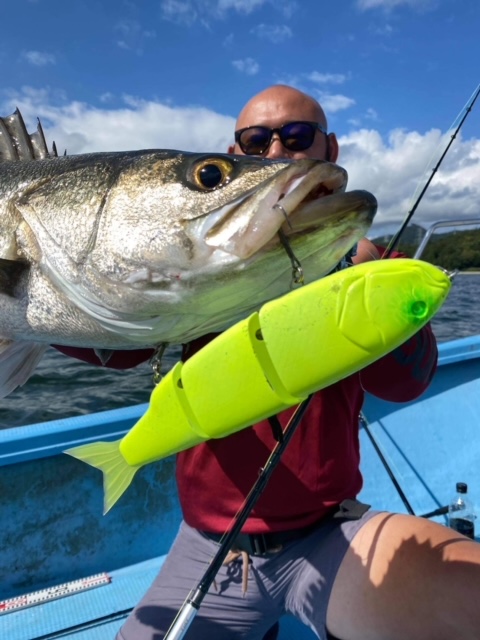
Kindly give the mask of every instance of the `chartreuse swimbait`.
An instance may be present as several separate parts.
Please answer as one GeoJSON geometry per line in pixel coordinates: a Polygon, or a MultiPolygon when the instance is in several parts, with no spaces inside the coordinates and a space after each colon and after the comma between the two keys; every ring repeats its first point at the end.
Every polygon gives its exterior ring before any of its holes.
{"type": "Polygon", "coordinates": [[[418,331],[440,308],[450,290],[450,279],[443,271],[425,262],[407,259],[396,259],[364,263],[328,276],[267,303],[259,310],[221,334],[184,363],[178,362],[152,392],[150,404],[145,414],[122,439],[114,442],[99,442],[67,450],[68,454],[102,470],[104,474],[105,512],[109,510],[130,484],[137,469],[144,465],[213,438],[222,438],[299,403],[309,395],[361,369],[401,344],[418,331]]]}

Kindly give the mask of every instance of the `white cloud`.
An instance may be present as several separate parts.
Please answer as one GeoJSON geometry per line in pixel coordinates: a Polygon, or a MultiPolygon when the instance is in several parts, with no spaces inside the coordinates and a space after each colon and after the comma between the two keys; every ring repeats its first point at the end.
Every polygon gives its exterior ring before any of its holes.
{"type": "Polygon", "coordinates": [[[120,38],[117,42],[117,44],[120,48],[134,52],[139,55],[142,55],[143,51],[144,42],[148,39],[156,37],[155,31],[143,29],[139,22],[133,20],[122,20],[115,25],[114,30],[120,33],[120,38]]]}
{"type": "Polygon", "coordinates": [[[392,35],[393,31],[392,25],[388,24],[384,24],[386,25],[377,26],[373,27],[372,30],[376,35],[384,36],[388,36],[392,35]]]}
{"type": "MultiPolygon", "coordinates": [[[[11,114],[18,104],[30,131],[37,129],[36,117],[40,116],[49,144],[55,139],[60,154],[66,148],[69,154],[89,152],[160,148],[210,152],[224,152],[232,141],[235,119],[198,106],[179,106],[125,96],[121,108],[99,108],[76,101],[68,101],[63,93],[25,88],[20,92],[0,93],[0,114],[11,114]]],[[[399,225],[411,207],[450,139],[451,132],[443,134],[435,129],[422,133],[414,131],[392,130],[386,138],[373,128],[363,128],[339,137],[340,153],[339,162],[349,173],[349,189],[367,189],[378,198],[379,208],[375,224],[370,235],[375,235],[375,229],[386,224],[399,225]]],[[[413,219],[416,223],[426,225],[434,221],[454,217],[462,218],[478,216],[478,204],[480,200],[480,138],[464,140],[458,135],[424,197],[413,219]]]]}
{"type": "Polygon", "coordinates": [[[299,4],[294,0],[271,0],[271,4],[278,10],[282,13],[285,18],[290,18],[299,8],[299,4]]]}
{"type": "Polygon", "coordinates": [[[163,0],[160,4],[160,9],[161,17],[166,20],[179,24],[187,26],[191,26],[197,19],[198,15],[191,0],[182,1],[184,0],[163,0]]]}
{"type": "Polygon", "coordinates": [[[253,28],[251,32],[259,37],[259,38],[267,40],[275,44],[278,44],[292,37],[292,30],[286,25],[268,25],[262,23],[253,28]]]}
{"type": "Polygon", "coordinates": [[[421,11],[427,10],[436,6],[437,4],[437,0],[357,0],[357,6],[362,10],[374,9],[378,8],[383,9],[388,11],[401,6],[408,6],[414,9],[421,11]]]}
{"type": "Polygon", "coordinates": [[[347,76],[344,74],[327,73],[316,71],[301,73],[297,76],[286,76],[278,79],[279,83],[295,87],[300,90],[303,91],[317,99],[325,110],[327,115],[336,112],[347,109],[356,104],[354,99],[342,94],[334,94],[319,86],[331,84],[341,84],[347,80],[347,76]]]}
{"type": "Polygon", "coordinates": [[[21,57],[34,66],[43,66],[56,63],[56,59],[54,55],[50,53],[43,52],[33,50],[29,51],[23,51],[21,57]]]}
{"type": "Polygon", "coordinates": [[[239,71],[248,75],[254,75],[258,73],[260,69],[259,65],[254,59],[250,58],[241,59],[232,61],[232,65],[239,71]]]}
{"type": "Polygon", "coordinates": [[[264,4],[266,0],[217,0],[216,4],[219,12],[223,12],[230,9],[234,9],[238,12],[248,14],[260,7],[264,4]]]}
{"type": "Polygon", "coordinates": [[[347,109],[355,104],[355,100],[344,95],[340,94],[331,94],[324,92],[313,92],[327,114],[336,112],[347,109]]]}
{"type": "Polygon", "coordinates": [[[234,11],[240,14],[248,15],[265,5],[270,5],[288,19],[297,10],[298,6],[296,0],[161,0],[160,5],[160,14],[163,19],[185,26],[192,26],[195,22],[200,21],[204,26],[209,27],[209,19],[213,19],[220,20],[225,19],[229,11],[234,11]]]}
{"type": "MultiPolygon", "coordinates": [[[[391,131],[386,142],[376,130],[363,129],[339,138],[341,152],[339,161],[349,172],[349,188],[367,189],[376,195],[379,203],[376,225],[394,223],[398,224],[403,220],[430,176],[433,169],[450,139],[450,134],[443,134],[438,130],[432,130],[423,134],[398,130],[391,131]]],[[[480,199],[480,185],[478,178],[480,171],[480,140],[463,140],[458,136],[417,209],[414,220],[418,224],[428,225],[435,221],[453,217],[462,218],[478,216],[478,203],[480,199]]]]}
{"type": "MultiPolygon", "coordinates": [[[[216,0],[215,4],[220,13],[230,9],[234,9],[238,12],[248,14],[266,4],[272,5],[275,9],[279,11],[286,17],[290,17],[297,10],[298,6],[297,2],[294,0],[216,0]]],[[[205,0],[198,0],[199,4],[203,4],[205,0]]]]}
{"type": "Polygon", "coordinates": [[[21,92],[11,92],[7,99],[0,101],[1,113],[5,114],[12,113],[17,105],[22,113],[30,131],[36,129],[36,118],[40,117],[49,145],[55,140],[60,154],[66,149],[69,154],[103,151],[114,151],[153,148],[175,149],[191,151],[224,152],[233,141],[235,119],[201,107],[193,106],[177,107],[158,102],[141,100],[130,96],[123,96],[124,106],[120,108],[102,109],[77,101],[68,102],[60,95],[54,95],[45,90],[39,92],[25,87],[21,92]]]}
{"type": "Polygon", "coordinates": [[[102,94],[99,97],[100,102],[105,103],[110,102],[114,99],[114,95],[110,92],[106,92],[102,94]]]}
{"type": "Polygon", "coordinates": [[[317,84],[326,84],[330,83],[335,84],[343,84],[347,77],[343,74],[322,73],[317,71],[314,71],[303,75],[306,79],[317,84]]]}

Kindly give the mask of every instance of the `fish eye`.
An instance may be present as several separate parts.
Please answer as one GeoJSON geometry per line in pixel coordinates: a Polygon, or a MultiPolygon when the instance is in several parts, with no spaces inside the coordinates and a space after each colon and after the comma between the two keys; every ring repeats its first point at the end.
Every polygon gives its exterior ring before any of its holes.
{"type": "Polygon", "coordinates": [[[223,186],[229,182],[233,168],[232,164],[225,159],[221,158],[204,158],[195,164],[192,171],[192,176],[195,186],[200,189],[205,191],[209,191],[223,186]]]}

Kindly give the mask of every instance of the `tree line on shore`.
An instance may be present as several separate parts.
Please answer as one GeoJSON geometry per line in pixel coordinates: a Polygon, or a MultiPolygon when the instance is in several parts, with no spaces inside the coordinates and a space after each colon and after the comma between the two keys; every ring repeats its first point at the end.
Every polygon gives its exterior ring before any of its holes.
{"type": "MultiPolygon", "coordinates": [[[[473,229],[434,234],[430,239],[420,259],[450,270],[458,269],[462,271],[475,270],[480,270],[480,229],[473,229]]],[[[401,238],[396,250],[403,252],[409,257],[413,256],[419,245],[418,241],[412,243],[412,236],[418,237],[418,225],[412,225],[412,229],[401,238]]],[[[384,236],[372,240],[376,244],[386,246],[392,236],[384,236]]]]}

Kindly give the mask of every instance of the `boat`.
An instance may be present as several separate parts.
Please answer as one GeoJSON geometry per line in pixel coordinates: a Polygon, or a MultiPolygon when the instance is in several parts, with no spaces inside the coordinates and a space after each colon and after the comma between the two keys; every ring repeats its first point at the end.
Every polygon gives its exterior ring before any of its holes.
{"type": "MultiPolygon", "coordinates": [[[[64,454],[65,449],[101,439],[117,439],[129,430],[146,409],[146,404],[132,406],[0,431],[0,520],[2,524],[0,536],[0,637],[12,640],[42,640],[57,638],[88,640],[112,638],[157,573],[173,540],[181,518],[174,479],[174,459],[168,458],[141,468],[129,490],[107,516],[102,515],[102,480],[99,472],[64,454]]],[[[480,469],[477,463],[477,450],[470,445],[477,439],[480,420],[480,334],[447,342],[439,346],[439,368],[429,389],[416,401],[395,405],[367,395],[361,430],[362,466],[365,482],[360,499],[379,508],[422,515],[443,509],[454,492],[456,481],[466,482],[471,488],[480,487],[480,469]],[[397,483],[409,488],[401,496],[397,483]],[[389,464],[386,468],[378,454],[378,449],[389,464]]],[[[281,620],[279,640],[295,637],[301,640],[315,637],[299,622],[287,616],[281,620]]],[[[434,518],[446,525],[445,514],[434,518]]]]}
{"type": "MultiPolygon", "coordinates": [[[[107,515],[103,516],[102,473],[63,453],[67,449],[99,440],[115,440],[123,436],[147,410],[147,403],[2,430],[0,434],[0,576],[0,637],[12,640],[43,640],[52,639],[97,640],[113,637],[160,569],[182,519],[174,477],[173,456],[140,469],[129,490],[107,515]]],[[[446,507],[459,481],[467,483],[474,493],[480,488],[477,442],[480,422],[480,334],[448,341],[439,345],[439,366],[430,388],[418,399],[408,403],[389,403],[367,395],[360,422],[362,467],[365,483],[359,498],[377,508],[432,518],[446,525],[446,507]]],[[[278,640],[309,640],[315,637],[307,627],[289,615],[281,618],[278,640]]]]}

